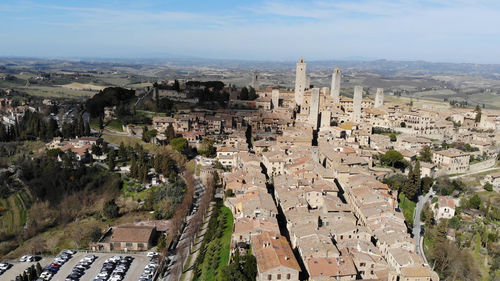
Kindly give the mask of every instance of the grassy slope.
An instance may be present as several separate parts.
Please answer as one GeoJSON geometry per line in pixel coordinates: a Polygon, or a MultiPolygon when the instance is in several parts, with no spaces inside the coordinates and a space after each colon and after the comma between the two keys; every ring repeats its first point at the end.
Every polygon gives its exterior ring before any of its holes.
{"type": "MultiPolygon", "coordinates": [[[[210,244],[215,243],[220,246],[218,262],[217,268],[214,272],[209,264],[210,258],[206,256],[202,266],[203,271],[198,280],[208,281],[212,281],[216,280],[216,276],[219,274],[223,267],[229,263],[230,247],[231,237],[233,229],[233,217],[231,212],[229,208],[225,206],[221,207],[219,217],[226,216],[225,227],[222,236],[215,241],[211,241],[210,244]]],[[[208,243],[206,246],[209,247],[208,243]]]]}
{"type": "Polygon", "coordinates": [[[222,236],[220,240],[221,248],[219,261],[219,265],[216,272],[217,272],[217,275],[223,267],[229,263],[230,247],[231,238],[233,229],[233,224],[234,222],[232,213],[230,209],[229,208],[224,206],[221,210],[221,214],[225,214],[227,219],[226,220],[225,228],[222,236]]]}
{"type": "Polygon", "coordinates": [[[123,132],[123,126],[122,122],[118,119],[113,119],[106,124],[105,128],[110,128],[112,130],[120,132],[123,132]]]}
{"type": "Polygon", "coordinates": [[[105,141],[113,144],[120,145],[121,142],[123,142],[125,146],[129,145],[133,147],[137,143],[138,143],[143,146],[145,150],[149,151],[153,151],[155,146],[154,144],[146,143],[144,142],[140,139],[135,137],[123,136],[119,136],[103,135],[102,137],[105,141]]]}
{"type": "Polygon", "coordinates": [[[412,202],[411,200],[407,199],[403,193],[400,193],[399,196],[399,201],[400,199],[399,205],[402,210],[406,221],[412,224],[413,226],[413,216],[416,203],[412,202]]]}

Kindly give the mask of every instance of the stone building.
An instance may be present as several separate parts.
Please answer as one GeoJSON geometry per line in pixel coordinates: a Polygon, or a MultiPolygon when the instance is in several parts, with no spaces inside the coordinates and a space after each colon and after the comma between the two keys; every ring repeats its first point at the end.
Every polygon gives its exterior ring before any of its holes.
{"type": "Polygon", "coordinates": [[[442,151],[438,151],[434,152],[433,157],[433,162],[437,165],[442,167],[442,171],[447,174],[462,173],[468,171],[469,167],[470,155],[457,149],[452,148],[442,151]]]}

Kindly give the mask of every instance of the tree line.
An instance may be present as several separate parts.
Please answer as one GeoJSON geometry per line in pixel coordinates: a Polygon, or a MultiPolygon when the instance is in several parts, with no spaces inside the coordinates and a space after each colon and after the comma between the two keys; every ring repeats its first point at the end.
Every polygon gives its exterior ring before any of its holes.
{"type": "Polygon", "coordinates": [[[12,125],[6,126],[2,123],[0,123],[0,142],[33,140],[41,140],[48,141],[55,137],[73,138],[76,137],[86,136],[90,135],[90,125],[82,119],[81,113],[73,122],[64,122],[61,127],[61,131],[59,128],[58,122],[50,116],[46,116],[40,113],[27,110],[24,112],[24,116],[21,120],[17,121],[12,125]]]}

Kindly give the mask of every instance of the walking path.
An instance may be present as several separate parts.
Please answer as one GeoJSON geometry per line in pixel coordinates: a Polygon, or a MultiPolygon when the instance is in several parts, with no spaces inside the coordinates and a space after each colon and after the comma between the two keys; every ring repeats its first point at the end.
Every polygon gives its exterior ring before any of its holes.
{"type": "Polygon", "coordinates": [[[194,247],[191,252],[191,256],[188,258],[189,262],[189,264],[187,264],[187,269],[183,274],[183,276],[181,276],[181,281],[191,281],[194,268],[194,265],[198,256],[200,252],[200,249],[202,245],[205,233],[206,233],[212,212],[212,209],[214,204],[212,201],[211,203],[208,210],[207,211],[207,215],[205,216],[205,220],[203,225],[201,231],[195,240],[195,244],[194,247]]]}
{"type": "Polygon", "coordinates": [[[463,177],[481,173],[494,170],[500,170],[500,168],[498,167],[491,167],[489,168],[473,172],[466,173],[458,175],[449,178],[451,179],[455,179],[463,177]]]}

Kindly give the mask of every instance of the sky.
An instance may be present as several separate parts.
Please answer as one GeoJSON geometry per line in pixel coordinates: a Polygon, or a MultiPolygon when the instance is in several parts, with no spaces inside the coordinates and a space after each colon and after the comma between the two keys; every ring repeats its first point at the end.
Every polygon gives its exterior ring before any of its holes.
{"type": "Polygon", "coordinates": [[[180,57],[255,60],[296,60],[302,55],[308,60],[365,59],[420,60],[439,62],[500,63],[500,0],[321,0],[317,1],[251,0],[121,0],[60,0],[0,0],[0,57],[11,56],[53,58],[168,58],[180,57]]]}

